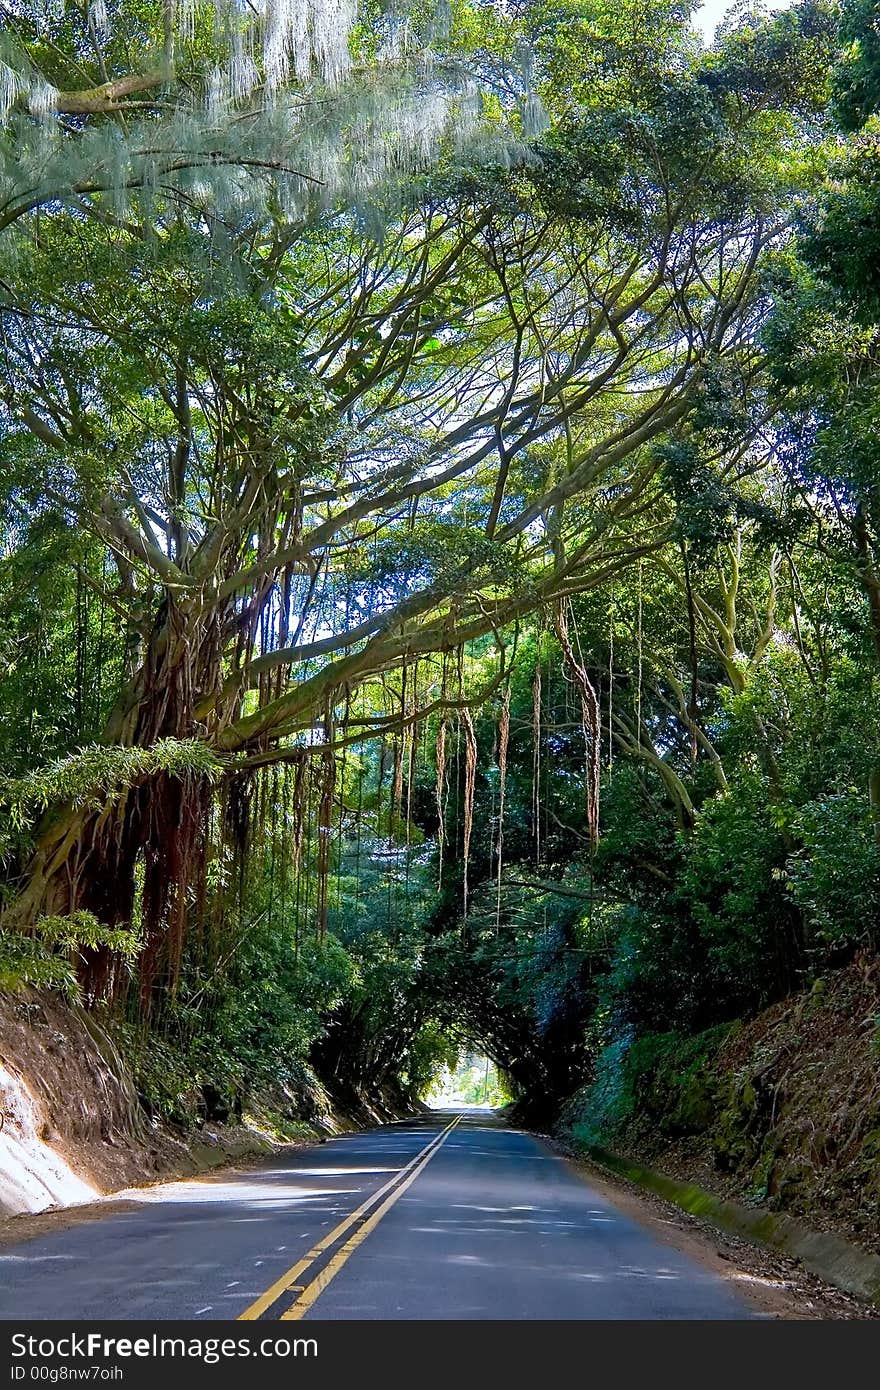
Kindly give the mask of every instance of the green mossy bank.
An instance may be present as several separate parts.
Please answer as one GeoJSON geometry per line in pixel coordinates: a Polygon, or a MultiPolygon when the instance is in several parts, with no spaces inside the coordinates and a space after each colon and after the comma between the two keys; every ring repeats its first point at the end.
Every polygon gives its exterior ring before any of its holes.
{"type": "Polygon", "coordinates": [[[781,1001],[749,1021],[716,1027],[689,1038],[670,1033],[643,1036],[629,1047],[619,1044],[600,1055],[594,1081],[571,1098],[560,1115],[559,1132],[579,1146],[608,1148],[625,1163],[666,1174],[675,1186],[692,1185],[694,1191],[741,1204],[755,1216],[786,1215],[813,1229],[851,1240],[870,1253],[880,1256],[880,978],[875,964],[856,964],[817,981],[811,989],[781,1001]]]}

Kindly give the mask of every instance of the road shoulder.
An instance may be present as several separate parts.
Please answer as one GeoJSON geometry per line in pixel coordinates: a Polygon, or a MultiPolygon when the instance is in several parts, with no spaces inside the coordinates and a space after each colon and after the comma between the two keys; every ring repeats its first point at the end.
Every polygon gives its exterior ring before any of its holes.
{"type": "Polygon", "coordinates": [[[0,1251],[29,1241],[142,1208],[147,1202],[138,1195],[172,1184],[223,1182],[259,1168],[269,1162],[277,1162],[283,1155],[318,1149],[321,1141],[298,1140],[277,1145],[270,1153],[263,1151],[240,1157],[230,1162],[215,1165],[202,1172],[178,1176],[166,1174],[150,1182],[112,1192],[93,1201],[74,1205],[53,1207],[37,1213],[21,1213],[0,1219],[0,1251]]]}
{"type": "Polygon", "coordinates": [[[660,1239],[702,1264],[734,1287],[739,1295],[767,1317],[783,1320],[868,1320],[880,1318],[880,1310],[836,1289],[806,1271],[798,1261],[722,1232],[653,1193],[647,1192],[625,1178],[610,1175],[594,1163],[574,1153],[558,1139],[544,1134],[537,1136],[574,1171],[620,1211],[651,1230],[660,1239]]]}

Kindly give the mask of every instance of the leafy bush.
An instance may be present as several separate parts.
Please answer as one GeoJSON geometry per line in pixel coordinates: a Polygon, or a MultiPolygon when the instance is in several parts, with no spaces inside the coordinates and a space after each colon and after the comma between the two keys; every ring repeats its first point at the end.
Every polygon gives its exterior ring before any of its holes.
{"type": "Polygon", "coordinates": [[[106,928],[92,913],[81,910],[67,916],[41,917],[35,925],[33,935],[7,930],[0,938],[0,988],[11,990],[24,985],[58,990],[70,999],[79,998],[76,965],[82,948],[93,950],[103,946],[117,952],[127,961],[134,961],[142,945],[135,931],[106,928]]]}
{"type": "Polygon", "coordinates": [[[880,847],[875,838],[871,810],[866,796],[851,790],[844,793],[822,797],[804,807],[794,826],[804,847],[789,859],[787,866],[792,897],[802,912],[816,947],[880,942],[880,847]]]}
{"type": "Polygon", "coordinates": [[[635,1038],[631,1031],[624,1032],[604,1048],[597,1059],[594,1082],[580,1093],[565,1118],[575,1134],[588,1142],[610,1141],[617,1130],[638,1115],[647,1118],[667,1133],[698,1133],[708,1127],[714,1113],[715,1090],[710,1063],[734,1026],[725,1023],[686,1037],[676,1033],[649,1033],[635,1038]]]}

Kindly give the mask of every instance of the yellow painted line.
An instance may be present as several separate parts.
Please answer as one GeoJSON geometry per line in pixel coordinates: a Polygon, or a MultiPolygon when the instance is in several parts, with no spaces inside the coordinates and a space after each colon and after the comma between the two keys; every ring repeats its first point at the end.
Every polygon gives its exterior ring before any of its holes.
{"type": "Polygon", "coordinates": [[[376,1227],[384,1216],[416,1179],[442,1146],[462,1116],[458,1116],[423,1154],[415,1167],[394,1189],[382,1204],[360,1227],[334,1255],[328,1263],[302,1291],[287,1312],[283,1313],[280,1320],[300,1320],[359,1246],[376,1227]]]}
{"type": "Polygon", "coordinates": [[[448,1134],[461,1118],[460,1114],[385,1183],[316,1244],[295,1264],[282,1275],[241,1314],[237,1320],[257,1320],[284,1293],[295,1289],[301,1276],[311,1264],[363,1217],[387,1193],[409,1173],[411,1169],[443,1142],[448,1134]]]}

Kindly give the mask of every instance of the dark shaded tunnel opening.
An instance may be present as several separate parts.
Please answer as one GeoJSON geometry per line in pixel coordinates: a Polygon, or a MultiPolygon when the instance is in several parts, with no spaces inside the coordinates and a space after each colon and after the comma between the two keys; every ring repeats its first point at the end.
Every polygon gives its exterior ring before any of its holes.
{"type": "Polygon", "coordinates": [[[395,991],[392,998],[363,1000],[340,1011],[313,1050],[313,1064],[324,1085],[344,1107],[379,1106],[383,1112],[402,1114],[445,1094],[461,1103],[506,1105],[515,1120],[540,1127],[552,1123],[565,1101],[588,1080],[589,1057],[584,1045],[585,1033],[596,1008],[595,985],[579,958],[574,969],[563,940],[550,933],[543,943],[539,967],[545,983],[536,1000],[533,955],[515,961],[501,939],[489,950],[484,942],[448,933],[429,944],[405,991],[395,991]]]}

